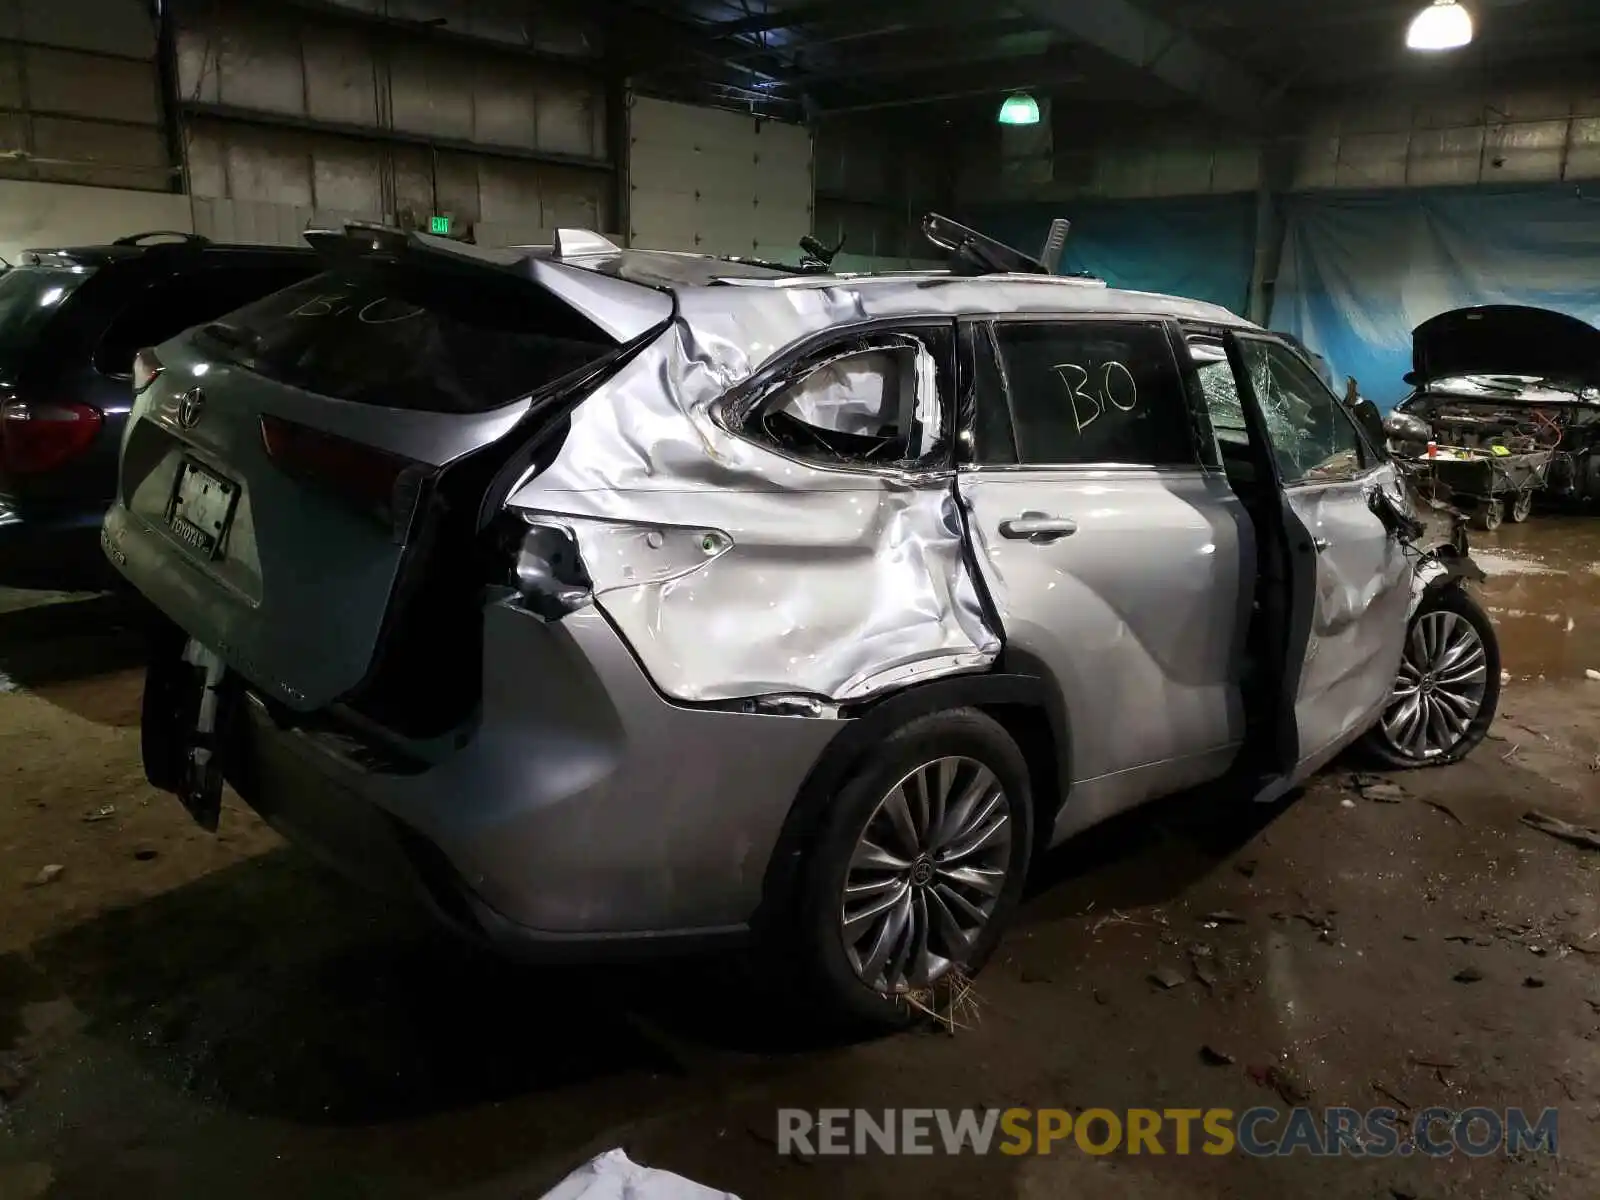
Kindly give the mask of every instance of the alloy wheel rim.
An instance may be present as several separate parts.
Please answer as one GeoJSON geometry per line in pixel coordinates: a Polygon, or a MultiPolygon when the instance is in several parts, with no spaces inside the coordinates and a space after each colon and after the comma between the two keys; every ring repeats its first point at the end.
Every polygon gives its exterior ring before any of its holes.
{"type": "Polygon", "coordinates": [[[1488,661],[1483,640],[1471,622],[1449,609],[1426,613],[1413,623],[1396,684],[1381,723],[1387,739],[1401,752],[1417,760],[1448,754],[1462,739],[1482,708],[1488,681],[1488,661]]]}
{"type": "Polygon", "coordinates": [[[909,772],[881,799],[861,831],[846,874],[840,910],[841,932],[848,959],[863,984],[881,993],[892,994],[925,989],[966,958],[993,914],[1009,877],[1013,827],[1005,791],[993,772],[972,758],[945,756],[909,772]]]}

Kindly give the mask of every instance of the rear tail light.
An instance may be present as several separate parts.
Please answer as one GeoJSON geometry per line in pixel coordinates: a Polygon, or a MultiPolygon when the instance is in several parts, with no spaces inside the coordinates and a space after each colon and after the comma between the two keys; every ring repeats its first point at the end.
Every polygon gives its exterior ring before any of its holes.
{"type": "Polygon", "coordinates": [[[153,350],[144,348],[136,354],[133,366],[133,390],[135,395],[143,393],[165,369],[153,350]]]}
{"type": "Polygon", "coordinates": [[[331,491],[387,524],[397,545],[405,542],[423,485],[435,472],[434,467],[274,416],[260,417],[262,443],[269,460],[286,473],[331,491]]]}
{"type": "Polygon", "coordinates": [[[95,440],[103,424],[101,411],[87,405],[12,401],[0,406],[0,470],[13,475],[38,474],[52,470],[82,455],[95,440]]]}

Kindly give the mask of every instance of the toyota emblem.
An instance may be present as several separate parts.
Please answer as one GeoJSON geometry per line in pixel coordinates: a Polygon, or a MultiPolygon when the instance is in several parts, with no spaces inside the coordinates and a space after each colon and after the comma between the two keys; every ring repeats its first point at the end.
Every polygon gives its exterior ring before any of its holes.
{"type": "Polygon", "coordinates": [[[185,392],[179,397],[177,416],[179,425],[185,429],[193,429],[197,424],[204,410],[205,396],[201,388],[196,387],[185,392]]]}

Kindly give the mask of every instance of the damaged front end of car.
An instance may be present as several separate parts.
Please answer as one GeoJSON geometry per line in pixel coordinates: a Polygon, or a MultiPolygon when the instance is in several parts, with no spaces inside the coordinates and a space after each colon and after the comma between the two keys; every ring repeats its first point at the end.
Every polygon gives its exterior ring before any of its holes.
{"type": "Polygon", "coordinates": [[[1397,539],[1409,548],[1414,558],[1411,602],[1407,617],[1414,617],[1431,590],[1486,580],[1486,574],[1471,557],[1468,535],[1469,516],[1465,511],[1437,498],[1412,475],[1401,471],[1398,475],[1400,490],[1396,493],[1376,488],[1368,499],[1372,510],[1397,539]]]}

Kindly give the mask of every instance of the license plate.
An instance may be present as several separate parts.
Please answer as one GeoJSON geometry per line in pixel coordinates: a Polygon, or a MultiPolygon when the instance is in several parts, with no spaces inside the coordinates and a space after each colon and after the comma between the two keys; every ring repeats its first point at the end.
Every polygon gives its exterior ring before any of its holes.
{"type": "Polygon", "coordinates": [[[169,516],[169,523],[175,535],[199,553],[210,559],[216,556],[226,533],[238,492],[238,486],[191,461],[181,463],[169,516]]]}

